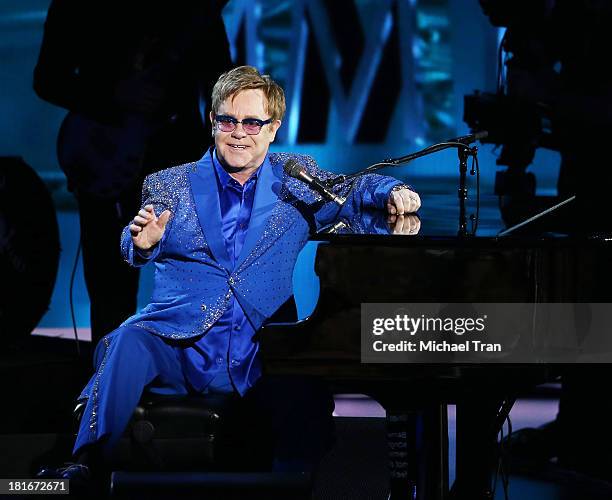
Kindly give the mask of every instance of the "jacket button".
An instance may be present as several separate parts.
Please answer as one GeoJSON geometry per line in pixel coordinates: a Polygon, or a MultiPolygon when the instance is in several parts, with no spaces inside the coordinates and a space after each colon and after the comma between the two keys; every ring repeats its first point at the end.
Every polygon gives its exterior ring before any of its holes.
{"type": "Polygon", "coordinates": [[[207,306],[205,305],[207,304],[202,304],[201,306],[201,310],[204,311],[206,311],[207,306]]]}

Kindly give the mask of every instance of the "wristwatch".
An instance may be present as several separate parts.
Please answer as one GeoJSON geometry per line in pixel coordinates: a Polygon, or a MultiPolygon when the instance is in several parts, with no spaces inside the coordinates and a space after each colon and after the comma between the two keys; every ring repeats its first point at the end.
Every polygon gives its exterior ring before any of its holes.
{"type": "Polygon", "coordinates": [[[405,189],[410,190],[412,190],[411,187],[405,184],[398,184],[392,188],[391,192],[395,192],[400,191],[405,189]]]}

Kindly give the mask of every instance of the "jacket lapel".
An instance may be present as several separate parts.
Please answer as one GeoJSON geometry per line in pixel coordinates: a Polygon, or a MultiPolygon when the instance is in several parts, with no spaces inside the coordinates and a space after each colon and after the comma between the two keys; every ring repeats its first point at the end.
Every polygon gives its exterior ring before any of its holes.
{"type": "Polygon", "coordinates": [[[219,200],[217,180],[212,162],[211,152],[209,151],[197,162],[195,170],[189,173],[191,188],[194,199],[196,212],[207,243],[213,255],[217,262],[227,269],[231,269],[230,259],[226,249],[222,230],[220,205],[219,200]]]}
{"type": "Polygon", "coordinates": [[[235,266],[236,270],[245,260],[252,251],[263,235],[274,208],[279,199],[282,186],[283,170],[281,164],[272,164],[267,156],[261,168],[257,182],[255,196],[248,230],[244,244],[235,266]]]}

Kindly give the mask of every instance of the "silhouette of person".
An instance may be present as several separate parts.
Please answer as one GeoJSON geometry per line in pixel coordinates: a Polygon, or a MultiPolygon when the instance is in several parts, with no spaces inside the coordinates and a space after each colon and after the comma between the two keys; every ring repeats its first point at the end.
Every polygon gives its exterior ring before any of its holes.
{"type": "MultiPolygon", "coordinates": [[[[565,229],[568,233],[585,234],[608,232],[612,231],[612,220],[609,215],[609,196],[612,180],[608,149],[609,131],[612,126],[612,75],[605,69],[605,62],[612,48],[609,26],[612,21],[612,3],[599,0],[554,0],[536,3],[525,0],[518,2],[503,0],[480,0],[481,6],[494,25],[508,27],[508,35],[512,37],[515,52],[507,67],[508,93],[546,109],[561,153],[558,193],[562,199],[576,194],[576,201],[572,208],[572,219],[565,229]]],[[[569,365],[563,371],[559,412],[555,421],[538,430],[519,431],[511,441],[520,454],[548,458],[557,455],[561,464],[609,479],[612,466],[612,457],[609,452],[610,440],[605,432],[612,407],[610,400],[602,394],[600,382],[607,383],[612,376],[608,365],[569,365]]],[[[605,265],[598,275],[584,281],[589,287],[575,285],[576,302],[609,302],[611,291],[603,276],[605,265]]]]}
{"type": "Polygon", "coordinates": [[[202,114],[202,104],[209,110],[212,87],[219,75],[231,67],[231,58],[221,11],[227,1],[186,1],[171,5],[141,0],[92,2],[73,0],[53,0],[48,11],[39,57],[34,73],[34,89],[40,98],[71,111],[62,126],[58,142],[58,156],[78,203],[85,279],[91,304],[91,331],[94,344],[136,310],[139,272],[123,263],[117,244],[122,230],[140,206],[140,186],[145,175],[163,168],[200,158],[211,143],[211,130],[202,114]]]}

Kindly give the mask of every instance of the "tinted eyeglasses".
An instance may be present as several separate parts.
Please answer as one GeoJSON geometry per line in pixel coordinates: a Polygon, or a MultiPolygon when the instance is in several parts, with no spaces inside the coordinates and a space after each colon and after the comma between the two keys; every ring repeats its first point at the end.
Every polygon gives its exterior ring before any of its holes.
{"type": "Polygon", "coordinates": [[[266,120],[262,120],[255,118],[246,118],[240,121],[228,115],[216,115],[214,119],[218,126],[219,130],[226,132],[232,132],[237,128],[237,124],[241,123],[244,130],[248,135],[255,135],[259,134],[263,126],[272,122],[272,118],[266,120]]]}

